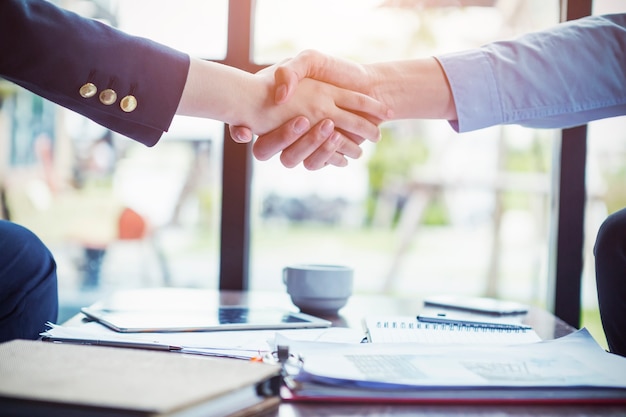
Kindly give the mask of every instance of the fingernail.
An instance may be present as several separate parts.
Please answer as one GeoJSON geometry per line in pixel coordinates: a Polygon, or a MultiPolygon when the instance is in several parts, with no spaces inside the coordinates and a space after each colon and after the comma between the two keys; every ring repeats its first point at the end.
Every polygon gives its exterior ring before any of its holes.
{"type": "Polygon", "coordinates": [[[302,134],[303,133],[308,129],[310,125],[308,120],[304,117],[299,117],[296,121],[294,125],[294,132],[298,134],[302,134]]]}
{"type": "Polygon", "coordinates": [[[337,132],[336,132],[329,138],[330,142],[334,144],[338,144],[341,140],[341,135],[337,132]]]}
{"type": "Polygon", "coordinates": [[[327,137],[333,132],[334,128],[334,123],[330,120],[324,120],[321,126],[321,133],[325,136],[327,137]]]}
{"type": "Polygon", "coordinates": [[[249,141],[248,137],[244,135],[243,136],[240,132],[236,132],[235,135],[234,140],[239,143],[245,143],[249,141]]]}

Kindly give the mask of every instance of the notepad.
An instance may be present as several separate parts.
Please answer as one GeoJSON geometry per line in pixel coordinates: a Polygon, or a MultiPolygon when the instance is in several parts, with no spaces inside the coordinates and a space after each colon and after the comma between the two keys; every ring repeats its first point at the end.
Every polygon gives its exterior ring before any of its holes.
{"type": "Polygon", "coordinates": [[[375,317],[366,317],[364,323],[369,341],[375,343],[400,343],[445,344],[470,344],[507,345],[538,342],[540,338],[532,328],[501,328],[470,326],[466,326],[448,323],[429,323],[419,322],[416,317],[403,316],[397,317],[393,316],[385,317],[377,316],[375,317]]]}

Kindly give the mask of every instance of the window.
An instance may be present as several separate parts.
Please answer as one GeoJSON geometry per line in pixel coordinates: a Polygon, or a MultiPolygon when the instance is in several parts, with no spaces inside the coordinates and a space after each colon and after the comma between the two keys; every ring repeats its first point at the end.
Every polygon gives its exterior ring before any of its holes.
{"type": "MultiPolygon", "coordinates": [[[[282,290],[281,268],[291,263],[314,262],[350,264],[356,268],[356,292],[422,296],[451,291],[475,295],[491,295],[543,305],[547,290],[552,150],[557,131],[524,129],[516,126],[497,127],[456,136],[445,121],[406,121],[383,124],[383,142],[364,145],[364,156],[343,169],[328,168],[316,172],[282,167],[277,157],[267,162],[252,162],[250,289],[282,290]]],[[[171,130],[157,147],[148,149],[59,108],[54,119],[46,106],[3,87],[3,113],[9,109],[19,126],[28,125],[29,105],[54,143],[54,177],[43,177],[37,161],[24,160],[27,170],[11,168],[7,176],[8,201],[16,220],[31,228],[51,247],[58,261],[61,303],[70,310],[86,304],[108,290],[126,286],[164,285],[217,287],[219,275],[223,128],[222,123],[177,117],[171,130]],[[140,230],[150,230],[137,245],[132,239],[117,239],[110,245],[122,218],[140,230]],[[80,291],[94,270],[99,273],[97,291],[80,291]]],[[[252,62],[261,67],[311,48],[360,62],[406,59],[458,50],[548,27],[559,21],[559,2],[538,0],[435,2],[424,0],[261,0],[236,3],[238,8],[254,5],[252,62]]],[[[144,36],[209,60],[227,60],[228,1],[95,0],[62,2],[66,6],[137,35],[144,36]]],[[[597,315],[589,244],[605,214],[622,206],[619,176],[622,170],[623,141],[613,133],[624,131],[624,117],[591,123],[589,128],[587,237],[583,308],[597,315]]],[[[0,145],[21,161],[30,150],[5,140],[0,145]]],[[[596,3],[595,14],[620,10],[619,1],[596,3]]]]}
{"type": "Polygon", "coordinates": [[[118,27],[124,31],[151,39],[195,56],[213,60],[220,60],[226,57],[228,12],[228,1],[223,0],[202,2],[191,0],[172,1],[168,0],[136,0],[131,1],[118,1],[113,9],[118,21],[118,27]]]}
{"type": "MultiPolygon", "coordinates": [[[[624,172],[626,168],[626,116],[589,122],[588,131],[586,173],[586,180],[585,233],[581,298],[582,304],[581,325],[595,330],[594,337],[603,344],[603,335],[598,310],[598,304],[595,279],[595,270],[593,248],[598,229],[606,217],[612,213],[626,207],[626,190],[624,186],[624,172]]],[[[593,2],[593,14],[597,15],[624,12],[624,3],[619,1],[593,2]]]]}
{"type": "MultiPolygon", "coordinates": [[[[546,296],[548,222],[552,141],[557,131],[527,129],[515,126],[497,127],[460,135],[455,134],[445,121],[406,121],[383,124],[383,142],[365,145],[364,156],[343,169],[327,168],[312,173],[300,167],[287,172],[277,160],[254,163],[251,289],[282,289],[281,268],[290,263],[337,263],[355,266],[355,285],[358,292],[426,295],[451,291],[475,295],[492,295],[542,305],[546,296]]],[[[467,7],[429,7],[430,1],[303,1],[258,0],[256,9],[254,59],[260,63],[275,62],[310,48],[362,62],[405,59],[464,49],[557,24],[558,2],[489,2],[467,7]]]]}
{"type": "MultiPolygon", "coordinates": [[[[159,145],[151,149],[114,133],[81,116],[39,98],[7,82],[3,82],[2,131],[0,148],[12,157],[2,169],[8,211],[2,214],[30,228],[49,246],[57,261],[59,282],[60,322],[110,291],[129,287],[171,285],[187,287],[217,287],[219,271],[219,220],[223,124],[214,121],[177,117],[159,145]]],[[[133,34],[146,37],[203,58],[220,60],[226,56],[228,1],[118,1],[65,1],[60,6],[99,20],[133,34]]]]}

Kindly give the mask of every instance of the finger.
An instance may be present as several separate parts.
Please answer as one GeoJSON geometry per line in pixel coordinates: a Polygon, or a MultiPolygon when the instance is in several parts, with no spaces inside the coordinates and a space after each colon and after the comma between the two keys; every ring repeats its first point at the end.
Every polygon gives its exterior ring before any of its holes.
{"type": "Polygon", "coordinates": [[[230,135],[233,140],[238,143],[247,143],[251,141],[253,137],[251,130],[246,127],[240,126],[233,126],[229,125],[229,129],[230,135]]]}
{"type": "Polygon", "coordinates": [[[351,132],[347,132],[340,129],[335,129],[341,131],[342,134],[353,142],[357,144],[357,145],[361,145],[366,139],[360,136],[352,134],[351,132]]]}
{"type": "Polygon", "coordinates": [[[345,134],[353,139],[360,138],[365,138],[371,141],[376,142],[380,140],[380,130],[378,126],[382,122],[390,119],[392,113],[386,105],[366,95],[351,92],[348,94],[342,94],[336,98],[336,105],[346,111],[339,116],[334,116],[337,127],[341,129],[345,134]]]}
{"type": "Polygon", "coordinates": [[[345,157],[345,156],[338,152],[334,152],[331,156],[329,160],[325,163],[324,163],[322,167],[315,169],[309,169],[312,170],[317,170],[325,167],[330,165],[338,167],[345,167],[348,165],[348,161],[345,157]]]}
{"type": "Polygon", "coordinates": [[[298,140],[294,142],[283,150],[280,156],[281,163],[286,167],[291,168],[296,166],[315,152],[325,142],[330,138],[334,130],[334,124],[330,119],[325,119],[318,123],[310,130],[298,140]]]}
{"type": "Polygon", "coordinates": [[[347,135],[343,131],[336,129],[336,130],[340,135],[340,141],[338,147],[336,151],[350,158],[354,159],[358,159],[362,154],[362,150],[360,144],[364,141],[357,142],[347,135]]]}
{"type": "Polygon", "coordinates": [[[325,165],[325,166],[332,165],[338,167],[344,167],[348,165],[348,160],[341,153],[337,152],[336,152],[331,156],[331,158],[325,165]]]}
{"type": "Polygon", "coordinates": [[[341,153],[337,152],[343,141],[351,142],[356,146],[355,144],[348,139],[342,136],[340,132],[335,131],[332,135],[319,146],[311,155],[304,159],[303,164],[304,167],[309,170],[318,170],[330,164],[341,167],[346,166],[348,163],[347,159],[341,153]]]}
{"type": "Polygon", "coordinates": [[[315,51],[310,50],[302,52],[295,57],[279,65],[276,69],[274,74],[276,87],[275,92],[275,101],[277,105],[288,101],[294,93],[299,81],[310,76],[315,70],[314,66],[319,66],[324,64],[319,62],[323,60],[323,56],[315,51]]]}
{"type": "Polygon", "coordinates": [[[259,136],[253,145],[253,155],[259,160],[264,161],[269,159],[289,146],[301,137],[310,128],[310,123],[308,119],[302,116],[298,116],[276,129],[263,135],[259,136]]]}
{"type": "Polygon", "coordinates": [[[289,66],[279,66],[274,73],[276,86],[275,95],[275,104],[281,104],[287,102],[292,96],[296,89],[298,83],[301,79],[293,69],[289,66]]]}
{"type": "Polygon", "coordinates": [[[377,124],[372,122],[366,117],[360,114],[347,110],[341,109],[332,116],[337,129],[352,135],[374,142],[378,142],[380,139],[380,130],[377,124]]]}
{"type": "Polygon", "coordinates": [[[300,80],[307,78],[308,68],[308,62],[304,60],[296,58],[278,66],[274,73],[275,83],[276,87],[275,92],[275,104],[281,104],[287,102],[293,95],[300,80]]]}
{"type": "Polygon", "coordinates": [[[392,118],[392,113],[388,106],[384,103],[367,95],[353,92],[346,92],[346,94],[339,95],[336,99],[336,104],[341,108],[355,112],[366,118],[371,122],[375,124],[379,124],[392,118]]]}

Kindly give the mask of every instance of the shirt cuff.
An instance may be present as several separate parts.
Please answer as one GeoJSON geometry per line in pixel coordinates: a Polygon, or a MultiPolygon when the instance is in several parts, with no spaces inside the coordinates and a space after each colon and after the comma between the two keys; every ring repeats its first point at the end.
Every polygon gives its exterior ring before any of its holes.
{"type": "Polygon", "coordinates": [[[457,120],[450,121],[450,124],[456,132],[466,132],[501,124],[503,120],[503,112],[501,107],[497,84],[487,57],[484,51],[480,49],[445,54],[435,57],[443,68],[450,86],[457,113],[457,120]]]}

